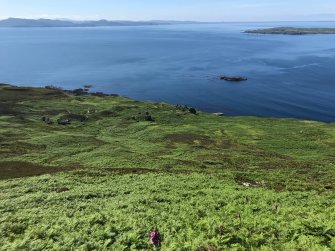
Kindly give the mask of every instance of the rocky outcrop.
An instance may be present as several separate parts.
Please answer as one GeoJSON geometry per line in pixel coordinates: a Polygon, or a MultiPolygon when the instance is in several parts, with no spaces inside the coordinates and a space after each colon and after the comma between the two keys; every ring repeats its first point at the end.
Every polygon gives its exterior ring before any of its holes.
{"type": "Polygon", "coordinates": [[[220,80],[231,81],[237,82],[241,81],[245,81],[249,79],[248,78],[240,76],[230,76],[222,75],[218,78],[220,78],[220,80]]]}

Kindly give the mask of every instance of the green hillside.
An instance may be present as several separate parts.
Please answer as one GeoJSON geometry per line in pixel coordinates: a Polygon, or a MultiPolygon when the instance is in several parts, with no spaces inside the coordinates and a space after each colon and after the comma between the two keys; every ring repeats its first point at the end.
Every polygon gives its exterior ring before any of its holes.
{"type": "Polygon", "coordinates": [[[163,238],[161,250],[335,250],[335,124],[289,119],[279,119],[248,117],[221,117],[197,111],[184,106],[136,101],[114,95],[86,94],[79,92],[67,92],[51,88],[32,88],[0,85],[0,250],[150,250],[149,237],[151,227],[158,226],[163,238]]]}

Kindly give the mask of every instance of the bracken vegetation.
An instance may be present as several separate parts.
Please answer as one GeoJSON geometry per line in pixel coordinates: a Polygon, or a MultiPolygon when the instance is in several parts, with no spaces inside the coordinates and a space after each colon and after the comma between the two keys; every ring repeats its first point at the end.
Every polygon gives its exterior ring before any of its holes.
{"type": "Polygon", "coordinates": [[[152,250],[149,241],[151,227],[157,226],[162,236],[162,250],[335,250],[335,124],[301,120],[246,117],[222,117],[200,112],[184,106],[136,101],[114,95],[90,94],[83,92],[66,92],[56,88],[34,88],[0,85],[0,250],[152,250]]]}

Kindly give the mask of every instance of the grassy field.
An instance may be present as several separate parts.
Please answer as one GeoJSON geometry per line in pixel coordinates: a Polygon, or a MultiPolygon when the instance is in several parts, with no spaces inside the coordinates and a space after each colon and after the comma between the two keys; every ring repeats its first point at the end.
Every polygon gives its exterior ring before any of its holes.
{"type": "Polygon", "coordinates": [[[117,96],[87,95],[78,95],[53,89],[16,87],[7,85],[0,86],[0,250],[152,250],[149,241],[150,229],[157,225],[163,237],[161,250],[307,250],[335,250],[335,124],[299,120],[246,117],[221,117],[191,110],[182,106],[174,106],[164,103],[141,102],[117,96]]]}

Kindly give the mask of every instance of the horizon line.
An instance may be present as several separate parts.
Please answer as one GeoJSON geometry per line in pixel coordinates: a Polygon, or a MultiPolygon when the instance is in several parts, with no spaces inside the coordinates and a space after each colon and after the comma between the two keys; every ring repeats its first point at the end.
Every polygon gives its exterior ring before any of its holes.
{"type": "Polygon", "coordinates": [[[0,21],[4,21],[10,19],[15,19],[36,20],[42,20],[63,21],[79,21],[84,22],[105,21],[118,22],[122,21],[126,22],[185,22],[206,23],[254,23],[258,22],[262,23],[281,22],[335,22],[335,18],[334,20],[258,20],[230,21],[216,20],[209,21],[197,20],[175,19],[147,19],[143,20],[127,19],[108,19],[104,18],[98,19],[79,19],[62,17],[58,18],[36,17],[38,18],[16,17],[8,17],[4,18],[0,18],[0,21]]]}

